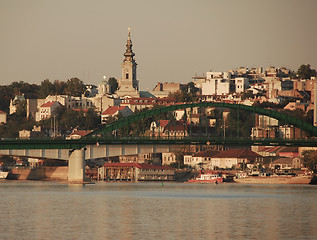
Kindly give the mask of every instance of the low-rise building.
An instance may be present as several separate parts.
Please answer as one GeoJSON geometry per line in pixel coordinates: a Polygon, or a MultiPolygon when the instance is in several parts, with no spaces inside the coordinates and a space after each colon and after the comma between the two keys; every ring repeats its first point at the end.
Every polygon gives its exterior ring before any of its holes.
{"type": "Polygon", "coordinates": [[[73,131],[68,137],[65,138],[68,139],[79,139],[83,137],[92,132],[92,130],[77,130],[73,131]]]}
{"type": "Polygon", "coordinates": [[[156,85],[151,93],[157,97],[166,97],[171,93],[173,93],[181,90],[181,84],[179,83],[170,83],[166,82],[164,83],[158,82],[158,84],[156,85]]]}
{"type": "Polygon", "coordinates": [[[236,93],[240,93],[245,92],[245,90],[249,88],[249,80],[246,78],[241,77],[237,77],[236,79],[235,77],[235,91],[236,93]]]}
{"type": "Polygon", "coordinates": [[[301,101],[298,101],[294,102],[290,102],[283,108],[286,110],[294,111],[295,110],[299,109],[303,111],[304,113],[306,110],[307,104],[303,103],[299,102],[301,101]]]}
{"type": "Polygon", "coordinates": [[[194,168],[206,168],[209,164],[211,161],[212,157],[216,156],[219,152],[219,151],[209,149],[207,150],[198,152],[193,155],[184,155],[184,164],[185,164],[194,168]]]}
{"type": "Polygon", "coordinates": [[[165,166],[169,165],[173,163],[176,163],[176,156],[175,154],[171,152],[166,152],[168,153],[162,153],[162,165],[165,166]]]}
{"type": "Polygon", "coordinates": [[[270,164],[269,165],[270,168],[273,169],[287,170],[292,169],[299,169],[302,167],[302,163],[300,158],[296,157],[294,158],[290,158],[282,157],[284,158],[279,158],[274,161],[270,164]]]}
{"type": "Polygon", "coordinates": [[[105,110],[101,115],[101,123],[105,123],[110,117],[115,117],[119,115],[120,113],[122,116],[123,117],[127,117],[133,114],[132,110],[129,107],[125,106],[112,106],[105,110]]]}
{"type": "Polygon", "coordinates": [[[7,121],[7,114],[4,112],[0,110],[0,124],[6,123],[7,121]]]}
{"type": "Polygon", "coordinates": [[[156,122],[152,122],[150,128],[150,133],[148,133],[152,136],[167,137],[175,137],[180,138],[186,136],[188,136],[188,125],[185,121],[181,121],[160,120],[156,122]]]}
{"type": "Polygon", "coordinates": [[[241,168],[245,165],[252,165],[253,163],[261,160],[262,156],[248,149],[231,149],[223,151],[208,150],[196,153],[190,157],[187,155],[184,156],[184,164],[186,164],[193,167],[214,170],[218,168],[226,169],[229,168],[241,168]]]}
{"type": "Polygon", "coordinates": [[[155,106],[167,106],[175,104],[175,98],[163,97],[164,98],[146,97],[142,97],[138,98],[129,98],[123,99],[121,103],[120,102],[120,106],[126,106],[130,108],[134,113],[136,110],[149,109],[153,108],[155,106]]]}
{"type": "Polygon", "coordinates": [[[39,121],[50,118],[53,114],[56,109],[61,106],[63,106],[57,101],[52,101],[54,102],[49,102],[45,103],[40,107],[38,112],[36,114],[36,121],[39,121]]]}
{"type": "Polygon", "coordinates": [[[284,157],[291,158],[298,157],[300,156],[298,147],[284,146],[252,146],[252,150],[260,155],[264,157],[269,157],[267,156],[275,157],[279,156],[280,157],[284,157]]]}
{"type": "Polygon", "coordinates": [[[98,169],[98,179],[108,181],[170,181],[174,180],[175,173],[175,169],[170,167],[145,164],[131,163],[106,163],[98,169]]]}
{"type": "Polygon", "coordinates": [[[48,137],[48,136],[47,132],[41,130],[41,127],[38,127],[34,126],[34,128],[30,131],[31,130],[26,130],[24,129],[19,131],[19,138],[22,139],[28,139],[43,138],[48,137]],[[39,130],[35,129],[38,128],[39,128],[39,130]]]}

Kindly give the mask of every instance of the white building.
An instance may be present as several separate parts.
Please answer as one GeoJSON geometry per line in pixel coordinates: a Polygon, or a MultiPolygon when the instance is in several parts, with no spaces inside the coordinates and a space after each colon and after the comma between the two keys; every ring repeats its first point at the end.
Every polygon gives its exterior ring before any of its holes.
{"type": "Polygon", "coordinates": [[[224,95],[229,94],[230,90],[230,85],[231,73],[227,72],[207,72],[206,75],[206,82],[202,84],[202,95],[224,95]]]}
{"type": "Polygon", "coordinates": [[[216,89],[217,84],[217,80],[208,80],[208,82],[202,83],[202,95],[216,95],[217,91],[217,87],[216,89]]]}
{"type": "Polygon", "coordinates": [[[24,95],[16,95],[14,99],[12,100],[11,98],[10,103],[10,115],[16,112],[17,111],[17,107],[19,103],[19,102],[24,101],[25,101],[25,99],[24,95]]]}
{"type": "Polygon", "coordinates": [[[241,78],[239,77],[237,78],[235,78],[235,89],[236,93],[240,93],[245,92],[245,90],[249,88],[249,80],[246,78],[241,77],[241,78]]]}
{"type": "Polygon", "coordinates": [[[173,153],[169,152],[167,153],[162,153],[162,164],[163,166],[170,165],[172,163],[176,163],[176,155],[173,153]]]}
{"type": "Polygon", "coordinates": [[[132,110],[129,107],[125,106],[112,106],[105,110],[101,115],[101,123],[105,123],[110,117],[115,117],[119,115],[117,114],[121,114],[123,118],[124,117],[127,117],[133,114],[132,110]]]}
{"type": "Polygon", "coordinates": [[[98,94],[101,95],[107,95],[111,93],[111,87],[108,81],[106,80],[105,80],[99,84],[98,89],[98,94]]]}
{"type": "Polygon", "coordinates": [[[35,120],[38,121],[40,121],[51,117],[54,112],[58,107],[63,106],[57,101],[52,101],[54,102],[49,102],[45,103],[40,107],[38,112],[36,114],[35,120]]]}
{"type": "Polygon", "coordinates": [[[212,157],[218,154],[220,152],[215,150],[207,149],[209,150],[197,152],[193,155],[184,155],[184,164],[185,164],[194,168],[200,168],[204,167],[205,169],[205,165],[210,163],[212,157]]]}
{"type": "Polygon", "coordinates": [[[217,87],[217,95],[226,95],[230,93],[230,80],[226,79],[223,79],[219,81],[217,87]]]}
{"type": "Polygon", "coordinates": [[[0,110],[0,124],[8,122],[7,121],[7,114],[4,112],[0,110]]]}

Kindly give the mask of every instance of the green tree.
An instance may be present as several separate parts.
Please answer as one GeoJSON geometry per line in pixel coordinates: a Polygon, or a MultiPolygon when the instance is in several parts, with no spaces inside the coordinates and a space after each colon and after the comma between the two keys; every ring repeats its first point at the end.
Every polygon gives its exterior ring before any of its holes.
{"type": "Polygon", "coordinates": [[[79,97],[83,94],[85,90],[85,87],[84,82],[77,78],[72,78],[67,81],[66,86],[65,93],[72,96],[79,97]]]}
{"type": "Polygon", "coordinates": [[[88,110],[86,114],[86,121],[87,129],[92,129],[97,128],[100,123],[100,118],[97,113],[93,108],[92,108],[88,109],[88,110]]]}
{"type": "Polygon", "coordinates": [[[85,127],[86,123],[85,118],[83,112],[80,111],[80,112],[72,110],[73,109],[68,109],[65,113],[60,121],[61,126],[68,129],[77,127],[81,128],[85,127]]]}
{"type": "Polygon", "coordinates": [[[9,109],[10,101],[13,97],[14,97],[12,93],[12,89],[8,86],[0,86],[0,110],[8,112],[6,111],[9,109]]]}
{"type": "Polygon", "coordinates": [[[300,66],[297,72],[298,77],[301,79],[309,79],[313,76],[316,76],[316,71],[315,69],[311,69],[311,66],[309,64],[305,65],[304,64],[300,66]]]}
{"type": "Polygon", "coordinates": [[[304,165],[310,169],[311,170],[315,172],[316,172],[317,168],[317,151],[311,150],[306,150],[308,151],[304,151],[303,154],[304,165]]]}
{"type": "Polygon", "coordinates": [[[46,79],[42,81],[39,89],[38,97],[41,98],[46,98],[48,95],[53,94],[54,94],[54,85],[48,80],[50,79],[46,79]]]}
{"type": "Polygon", "coordinates": [[[251,117],[249,112],[240,110],[238,114],[238,109],[230,109],[230,112],[228,116],[228,121],[226,121],[227,126],[226,131],[227,134],[233,137],[237,137],[237,132],[239,129],[238,135],[241,137],[250,137],[253,121],[253,117],[252,115],[251,117]]]}
{"type": "Polygon", "coordinates": [[[17,107],[15,115],[16,118],[22,120],[25,118],[26,118],[27,107],[26,106],[26,100],[22,100],[24,101],[19,101],[17,107]]]}
{"type": "Polygon", "coordinates": [[[111,76],[108,80],[108,82],[110,86],[111,90],[111,94],[115,93],[117,91],[118,87],[118,82],[116,78],[112,77],[111,76]]]}
{"type": "MultiPolygon", "coordinates": [[[[38,85],[34,84],[31,85],[31,84],[21,81],[19,82],[14,82],[8,87],[12,89],[11,93],[14,95],[20,95],[24,94],[25,98],[37,98],[39,87],[38,85]]],[[[14,97],[13,95],[12,97],[14,97]]]]}
{"type": "Polygon", "coordinates": [[[55,80],[53,84],[54,89],[54,93],[58,95],[62,95],[65,94],[66,87],[66,83],[64,81],[56,80],[55,80]]]}
{"type": "Polygon", "coordinates": [[[54,114],[57,120],[60,121],[61,121],[63,117],[66,113],[67,109],[65,106],[60,106],[56,108],[54,112],[54,114]]]}

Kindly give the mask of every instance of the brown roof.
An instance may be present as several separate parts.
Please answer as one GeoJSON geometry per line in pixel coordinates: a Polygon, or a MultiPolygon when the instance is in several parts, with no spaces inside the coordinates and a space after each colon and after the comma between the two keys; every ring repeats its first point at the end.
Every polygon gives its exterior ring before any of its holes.
{"type": "Polygon", "coordinates": [[[294,152],[298,153],[298,147],[294,147],[286,146],[287,147],[282,147],[279,152],[294,152]]]}
{"type": "Polygon", "coordinates": [[[41,104],[41,107],[50,107],[56,102],[58,101],[51,101],[53,102],[50,101],[46,103],[45,102],[42,106],[41,104]]]}
{"type": "Polygon", "coordinates": [[[275,164],[292,164],[292,160],[294,159],[290,158],[278,158],[280,159],[276,159],[276,160],[272,162],[275,164]]]}
{"type": "Polygon", "coordinates": [[[84,136],[92,132],[92,130],[76,130],[78,131],[74,131],[74,132],[70,134],[70,136],[75,135],[84,136]]]}
{"type": "Polygon", "coordinates": [[[121,111],[127,107],[125,106],[112,106],[110,107],[103,112],[102,115],[107,115],[114,114],[118,111],[121,111]]]}
{"type": "Polygon", "coordinates": [[[184,121],[178,121],[176,122],[167,122],[169,123],[165,125],[164,130],[165,131],[184,131],[184,127],[185,127],[185,131],[189,130],[188,129],[188,124],[183,122],[184,121]]]}
{"type": "Polygon", "coordinates": [[[248,149],[230,149],[228,150],[222,151],[213,157],[222,158],[249,158],[247,159],[253,158],[253,159],[261,157],[260,155],[248,149]]]}
{"type": "Polygon", "coordinates": [[[193,155],[193,157],[213,157],[218,154],[219,154],[219,151],[209,149],[205,151],[201,151],[193,155]]]}

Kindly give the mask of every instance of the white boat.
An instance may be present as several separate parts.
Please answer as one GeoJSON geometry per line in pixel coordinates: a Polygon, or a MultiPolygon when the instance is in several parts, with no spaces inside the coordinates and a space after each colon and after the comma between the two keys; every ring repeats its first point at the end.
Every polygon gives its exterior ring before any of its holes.
{"type": "Polygon", "coordinates": [[[0,171],[0,179],[6,179],[9,173],[9,172],[0,171]]]}
{"type": "Polygon", "coordinates": [[[218,174],[210,173],[200,173],[200,174],[197,178],[188,180],[188,182],[205,183],[221,183],[223,182],[223,178],[218,174]]]}

